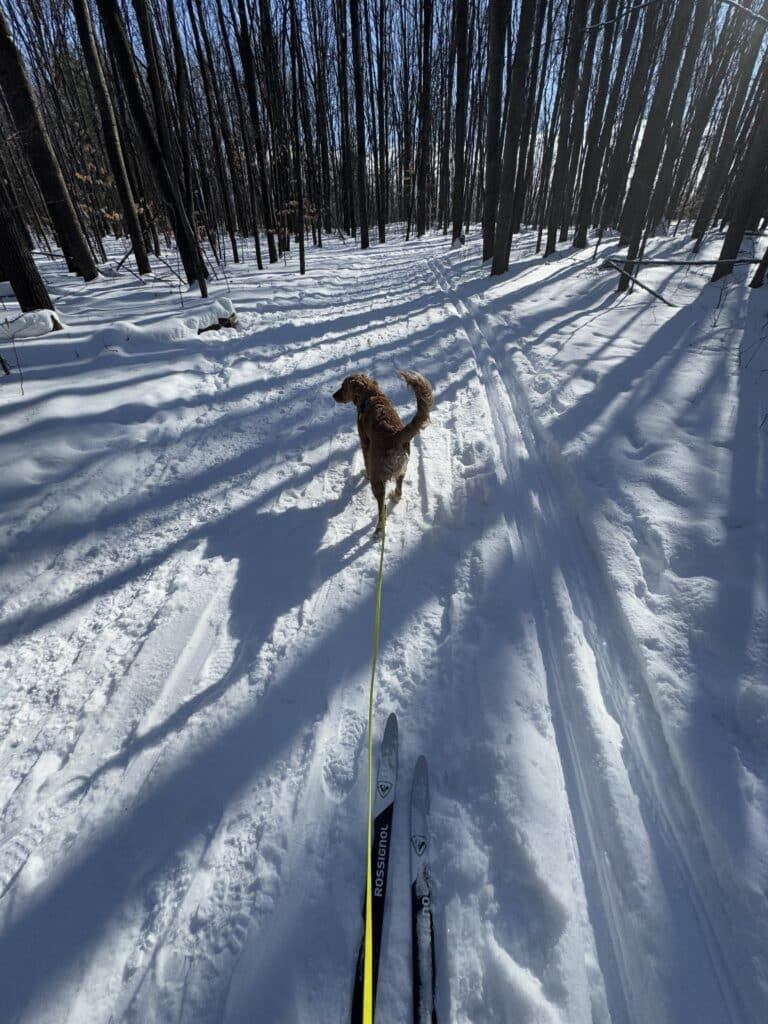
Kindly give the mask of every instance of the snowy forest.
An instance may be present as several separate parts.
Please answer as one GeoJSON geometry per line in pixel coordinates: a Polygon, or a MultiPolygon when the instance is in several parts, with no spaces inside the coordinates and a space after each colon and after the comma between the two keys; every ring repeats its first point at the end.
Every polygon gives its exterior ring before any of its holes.
{"type": "Polygon", "coordinates": [[[735,1024],[763,1024],[768,1017],[768,58],[768,0],[0,0],[0,1024],[735,1024]]]}
{"type": "MultiPolygon", "coordinates": [[[[765,154],[768,149],[768,72],[764,58],[768,8],[763,4],[658,0],[645,4],[603,0],[415,3],[362,0],[275,4],[242,0],[154,0],[47,3],[43,0],[8,0],[0,14],[2,74],[3,277],[11,277],[22,309],[50,306],[28,255],[56,238],[72,271],[89,281],[106,258],[103,236],[129,237],[138,274],[149,273],[148,251],[160,255],[161,239],[174,238],[187,278],[205,292],[210,263],[240,259],[238,236],[252,237],[258,266],[276,262],[294,234],[303,250],[305,232],[320,247],[324,235],[343,232],[367,249],[371,231],[384,244],[389,224],[404,222],[418,238],[436,226],[456,241],[478,220],[483,224],[483,255],[496,275],[508,269],[511,239],[525,225],[536,227],[545,257],[562,245],[588,246],[588,232],[617,231],[627,252],[618,286],[625,290],[644,255],[647,238],[681,219],[698,246],[709,228],[728,226],[712,279],[730,272],[746,233],[758,231],[766,215],[765,154]]],[[[755,268],[752,284],[759,287],[766,272],[766,256],[755,268]]]]}

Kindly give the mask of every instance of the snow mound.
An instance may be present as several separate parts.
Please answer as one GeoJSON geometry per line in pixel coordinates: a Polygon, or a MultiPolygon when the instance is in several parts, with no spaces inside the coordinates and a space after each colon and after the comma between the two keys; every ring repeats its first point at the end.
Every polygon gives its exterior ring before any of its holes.
{"type": "Polygon", "coordinates": [[[193,332],[198,334],[206,331],[215,330],[221,327],[234,327],[237,321],[237,315],[233,303],[227,298],[219,298],[201,307],[192,315],[184,318],[184,322],[193,332]]]}
{"type": "Polygon", "coordinates": [[[233,327],[238,320],[235,309],[230,299],[218,299],[203,305],[184,317],[169,317],[146,324],[138,324],[132,321],[122,320],[96,331],[92,339],[96,346],[119,352],[151,349],[163,344],[174,343],[194,339],[202,332],[216,330],[222,327],[233,327]]]}
{"type": "Polygon", "coordinates": [[[196,331],[179,318],[172,317],[148,326],[143,326],[130,321],[118,321],[107,327],[97,330],[93,336],[93,341],[100,346],[113,350],[122,350],[127,346],[133,349],[146,347],[151,348],[158,344],[184,340],[196,336],[196,331]]]}
{"type": "Polygon", "coordinates": [[[10,320],[6,318],[0,325],[0,338],[31,339],[41,337],[53,331],[62,330],[65,326],[56,312],[49,309],[41,309],[27,312],[10,320]]]}

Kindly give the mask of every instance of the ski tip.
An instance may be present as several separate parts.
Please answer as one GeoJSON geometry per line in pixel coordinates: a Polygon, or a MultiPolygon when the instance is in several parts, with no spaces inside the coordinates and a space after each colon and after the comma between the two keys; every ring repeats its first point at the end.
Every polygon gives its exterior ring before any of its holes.
{"type": "Polygon", "coordinates": [[[398,723],[396,714],[393,711],[388,717],[385,728],[384,737],[389,737],[394,740],[397,739],[398,733],[398,723]]]}
{"type": "Polygon", "coordinates": [[[413,794],[413,800],[427,808],[429,804],[429,796],[428,769],[426,757],[421,754],[417,759],[414,771],[412,792],[413,794]]]}

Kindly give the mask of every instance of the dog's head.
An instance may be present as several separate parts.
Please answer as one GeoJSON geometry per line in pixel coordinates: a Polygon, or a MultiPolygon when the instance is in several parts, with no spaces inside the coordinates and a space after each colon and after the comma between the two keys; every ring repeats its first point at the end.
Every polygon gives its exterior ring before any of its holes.
{"type": "Polygon", "coordinates": [[[363,398],[379,392],[378,382],[364,374],[355,374],[345,378],[340,387],[333,395],[334,400],[339,403],[345,403],[354,402],[356,406],[363,398]]]}

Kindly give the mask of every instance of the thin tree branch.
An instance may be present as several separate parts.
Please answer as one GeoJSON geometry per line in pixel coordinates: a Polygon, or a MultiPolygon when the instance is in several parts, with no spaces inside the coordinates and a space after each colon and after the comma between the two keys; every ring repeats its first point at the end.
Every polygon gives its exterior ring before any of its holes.
{"type": "Polygon", "coordinates": [[[621,274],[628,278],[644,290],[645,290],[672,308],[677,308],[670,302],[659,293],[655,291],[641,282],[634,276],[628,273],[624,268],[610,260],[604,261],[621,274]]]}

